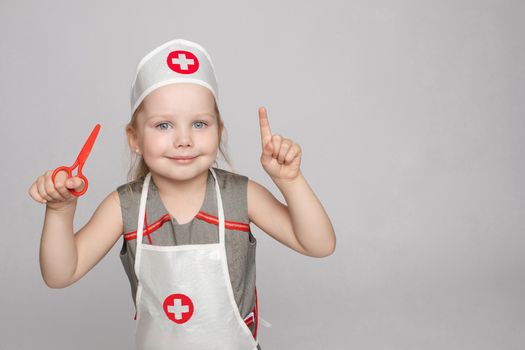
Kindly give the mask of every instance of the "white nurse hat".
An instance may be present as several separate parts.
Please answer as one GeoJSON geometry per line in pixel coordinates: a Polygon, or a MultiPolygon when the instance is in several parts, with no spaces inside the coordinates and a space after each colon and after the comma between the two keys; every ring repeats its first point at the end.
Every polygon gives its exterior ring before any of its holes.
{"type": "Polygon", "coordinates": [[[155,89],[173,83],[181,83],[188,82],[198,84],[208,88],[213,94],[218,107],[218,87],[213,64],[209,55],[205,49],[199,44],[183,39],[176,39],[165,43],[150,51],[147,55],[142,58],[137,67],[136,74],[131,87],[131,116],[135,111],[146,96],[155,89]]]}

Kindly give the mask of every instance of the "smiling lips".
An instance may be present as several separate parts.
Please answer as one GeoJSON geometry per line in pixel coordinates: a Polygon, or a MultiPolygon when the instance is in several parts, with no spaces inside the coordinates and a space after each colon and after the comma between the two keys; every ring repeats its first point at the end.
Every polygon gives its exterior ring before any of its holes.
{"type": "Polygon", "coordinates": [[[178,162],[179,163],[188,163],[192,161],[192,160],[196,158],[196,156],[194,157],[186,156],[184,157],[169,157],[169,158],[178,162]]]}
{"type": "Polygon", "coordinates": [[[171,159],[180,160],[187,160],[192,159],[195,157],[186,156],[184,157],[170,157],[171,159]]]}

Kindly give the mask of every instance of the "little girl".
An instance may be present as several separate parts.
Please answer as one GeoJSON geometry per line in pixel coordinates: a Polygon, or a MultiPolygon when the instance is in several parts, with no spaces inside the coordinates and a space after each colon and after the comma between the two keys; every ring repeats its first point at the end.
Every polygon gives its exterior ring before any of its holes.
{"type": "Polygon", "coordinates": [[[250,230],[251,222],[281,243],[302,254],[314,257],[326,257],[334,252],[336,239],[330,220],[300,171],[301,148],[291,140],[271,133],[265,108],[258,108],[262,153],[260,159],[263,167],[284,196],[287,205],[281,203],[263,186],[245,176],[214,167],[224,126],[218,108],[218,87],[211,58],[202,45],[178,38],[155,48],[140,61],[131,90],[131,120],[126,129],[129,145],[141,160],[132,181],[119,186],[102,201],[87,224],[77,232],[73,233],[73,220],[78,198],[70,192],[83,190],[84,183],[78,176],[68,177],[67,172],[59,172],[53,182],[51,169],[38,177],[28,191],[33,200],[47,204],[40,248],[40,265],[44,281],[50,288],[64,288],[76,282],[97,264],[121,236],[123,242],[120,257],[130,282],[135,309],[136,330],[135,339],[138,349],[167,349],[194,350],[205,349],[252,350],[259,349],[257,331],[259,322],[257,296],[255,285],[255,255],[256,241],[250,230]]]}

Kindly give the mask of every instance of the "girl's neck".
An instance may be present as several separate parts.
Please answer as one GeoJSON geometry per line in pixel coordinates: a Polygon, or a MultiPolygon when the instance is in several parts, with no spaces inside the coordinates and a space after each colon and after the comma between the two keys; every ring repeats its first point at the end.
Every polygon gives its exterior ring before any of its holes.
{"type": "Polygon", "coordinates": [[[186,198],[191,197],[198,193],[202,192],[202,189],[205,188],[207,183],[209,174],[209,170],[207,170],[196,177],[187,180],[177,181],[152,173],[151,176],[154,183],[158,190],[164,197],[169,198],[186,198]]]}

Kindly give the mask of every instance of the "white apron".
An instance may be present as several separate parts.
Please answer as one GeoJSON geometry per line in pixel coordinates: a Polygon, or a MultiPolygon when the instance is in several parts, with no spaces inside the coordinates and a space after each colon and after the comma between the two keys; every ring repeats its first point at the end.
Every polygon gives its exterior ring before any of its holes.
{"type": "Polygon", "coordinates": [[[215,183],[219,221],[219,243],[209,244],[197,244],[173,246],[142,245],[144,219],[151,172],[147,174],[144,181],[140,202],[137,230],[137,243],[134,269],[138,280],[136,299],[136,327],[135,338],[137,350],[252,350],[256,350],[258,341],[254,337],[241,316],[232,291],[227,262],[225,244],[225,221],[220,190],[215,171],[210,167],[215,183]]]}

